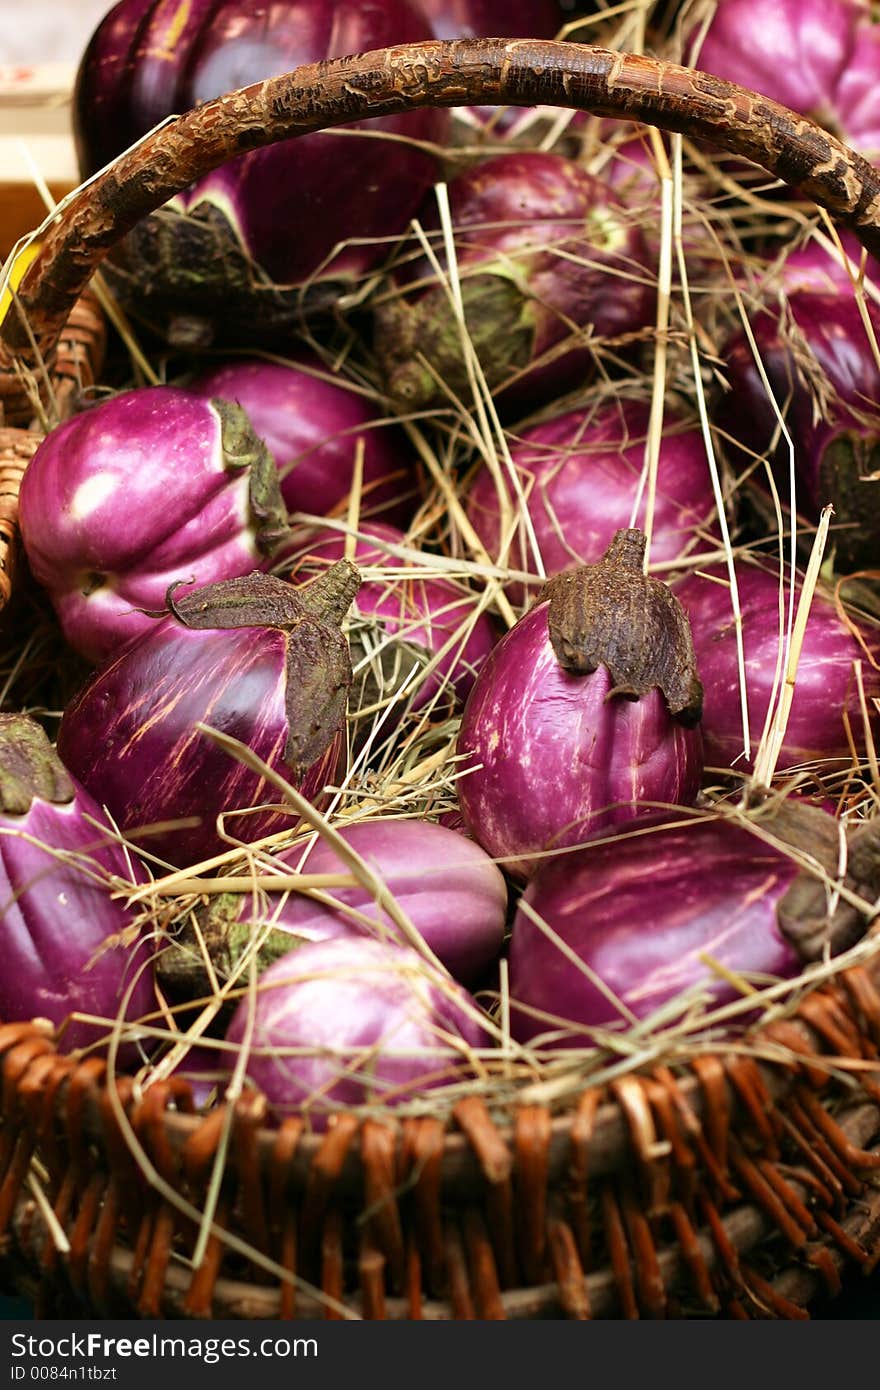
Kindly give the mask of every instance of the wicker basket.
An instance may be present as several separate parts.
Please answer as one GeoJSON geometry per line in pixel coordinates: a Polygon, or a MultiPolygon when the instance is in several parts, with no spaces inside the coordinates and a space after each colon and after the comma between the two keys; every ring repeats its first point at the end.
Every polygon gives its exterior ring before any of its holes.
{"type": "MultiPolygon", "coordinates": [[[[61,1056],[38,1025],[0,1025],[0,1259],[50,1314],[265,1318],[465,1318],[639,1316],[799,1317],[817,1292],[836,1292],[846,1263],[871,1271],[880,1254],[880,958],[873,935],[860,950],[860,963],[802,996],[792,1017],[756,1031],[748,1047],[624,1076],[604,1090],[589,1088],[560,1110],[524,1104],[506,1111],[472,1095],[450,1117],[380,1121],[343,1114],[320,1136],[293,1117],[277,1129],[264,1126],[264,1106],[254,1097],[197,1117],[187,1083],[162,1080],[140,1093],[130,1078],[108,1076],[104,1062],[61,1056]],[[205,1209],[214,1211],[206,1245],[202,1233],[205,1209]],[[219,1185],[213,1181],[219,1152],[226,1153],[219,1185]]],[[[150,136],[70,201],[46,229],[0,331],[7,372],[0,394],[9,421],[30,416],[49,362],[65,377],[99,369],[56,352],[63,325],[100,258],[136,221],[206,170],[245,149],[342,122],[428,104],[558,104],[635,119],[704,139],[759,162],[856,227],[866,247],[880,255],[880,174],[810,122],[718,79],[651,60],[570,44],[477,40],[419,45],[317,65],[211,102],[150,136]]],[[[9,465],[0,490],[0,535],[8,553],[14,540],[15,482],[39,435],[7,432],[9,465]]]]}

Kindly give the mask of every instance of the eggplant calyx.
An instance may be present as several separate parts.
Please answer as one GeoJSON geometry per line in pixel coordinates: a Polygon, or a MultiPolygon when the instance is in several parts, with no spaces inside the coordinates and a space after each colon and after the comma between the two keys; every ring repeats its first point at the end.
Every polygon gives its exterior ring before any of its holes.
{"type": "Polygon", "coordinates": [[[9,815],[23,815],[28,812],[34,798],[59,805],[71,802],[76,794],[75,785],[41,726],[24,714],[0,715],[0,812],[9,815]]]}
{"type": "Polygon", "coordinates": [[[169,936],[156,958],[156,971],[161,984],[177,999],[193,999],[212,994],[214,987],[208,962],[215,979],[224,982],[237,970],[247,950],[253,950],[255,938],[260,937],[261,944],[255,953],[257,974],[261,973],[276,960],[305,943],[302,938],[276,927],[267,932],[261,923],[242,913],[245,895],[228,893],[220,895],[195,909],[198,932],[189,915],[177,933],[169,936]]]}
{"type": "Polygon", "coordinates": [[[553,576],[540,590],[535,604],[548,603],[549,637],[559,664],[573,675],[589,675],[601,665],[608,671],[614,684],[607,698],[619,696],[636,701],[654,688],[660,688],[670,714],[684,725],[695,725],[702,716],[703,688],[698,676],[689,620],[683,608],[666,583],[644,575],[643,565],[647,541],[643,532],[634,529],[618,530],[601,561],[553,576]]]}
{"type": "Polygon", "coordinates": [[[878,543],[877,498],[876,484],[880,458],[880,435],[876,427],[855,426],[837,431],[824,447],[819,466],[819,494],[833,503],[836,521],[832,535],[835,545],[839,570],[845,572],[873,564],[878,543]]]}
{"type": "MultiPolygon", "coordinates": [[[[790,806],[784,820],[777,816],[770,817],[770,827],[775,835],[796,847],[805,849],[819,863],[826,877],[802,868],[777,905],[777,921],[780,929],[806,963],[822,959],[828,949],[835,956],[855,945],[865,934],[870,919],[857,906],[833,891],[840,879],[841,845],[839,823],[815,808],[790,806]]],[[[880,894],[880,819],[849,828],[846,835],[844,887],[868,902],[875,902],[880,894]]]]}
{"type": "MultiPolygon", "coordinates": [[[[414,303],[405,298],[394,299],[380,307],[376,314],[375,348],[390,397],[402,411],[449,404],[449,392],[466,400],[472,388],[462,344],[461,328],[444,286],[434,286],[414,303]]],[[[536,329],[534,307],[527,292],[507,272],[481,271],[463,276],[459,284],[468,333],[490,390],[527,366],[532,356],[536,329]]]]}
{"type": "Polygon", "coordinates": [[[360,571],[351,561],[342,558],[310,582],[297,588],[297,596],[306,610],[323,621],[336,627],[340,627],[359,590],[362,581],[360,571]]]}
{"type": "MultiPolygon", "coordinates": [[[[352,623],[349,630],[349,643],[354,671],[349,717],[355,724],[365,720],[362,732],[355,731],[355,749],[366,739],[376,711],[395,701],[405,687],[411,695],[417,687],[413,682],[413,672],[424,670],[432,660],[433,652],[412,640],[389,632],[380,619],[368,616],[352,623]]],[[[406,702],[402,696],[401,710],[406,702]]],[[[437,703],[442,707],[442,697],[437,703]]]]}
{"type": "Polygon", "coordinates": [[[270,555],[287,533],[287,512],[282,496],[276,461],[265,443],[256,433],[245,410],[238,403],[217,397],[211,400],[211,404],[221,420],[221,446],[225,469],[230,472],[248,471],[249,503],[255,527],[256,544],[261,553],[270,555]]]}
{"type": "Polygon", "coordinates": [[[285,763],[297,774],[307,769],[326,752],[344,722],[352,676],[351,659],[341,623],[362,582],[358,568],[344,558],[302,589],[260,571],[208,585],[175,600],[170,589],[167,600],[173,614],[185,626],[194,629],[276,628],[286,633],[285,701],[288,729],[284,752],[285,763]]]}
{"type": "Polygon", "coordinates": [[[308,619],[338,629],[360,586],[360,572],[350,561],[342,559],[307,586],[298,588],[279,578],[259,571],[206,585],[185,595],[179,600],[173,597],[174,585],[168,590],[167,605],[182,624],[193,629],[232,629],[246,627],[275,627],[290,633],[308,619]]]}
{"type": "Polygon", "coordinates": [[[114,293],[127,310],[171,345],[192,352],[224,344],[236,350],[248,345],[286,345],[305,317],[325,316],[349,285],[343,273],[332,279],[322,277],[304,284],[278,284],[250,257],[240,234],[217,205],[205,200],[184,212],[174,199],[144,218],[118,243],[104,269],[114,293]]]}

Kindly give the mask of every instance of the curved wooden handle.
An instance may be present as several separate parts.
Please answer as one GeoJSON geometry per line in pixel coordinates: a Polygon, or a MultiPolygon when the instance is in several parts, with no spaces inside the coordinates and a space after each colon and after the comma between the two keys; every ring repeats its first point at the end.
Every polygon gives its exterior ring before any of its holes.
{"type": "Polygon", "coordinates": [[[869,251],[880,257],[880,171],[811,121],[769,99],[709,75],[647,57],[570,43],[531,40],[471,39],[408,45],[309,65],[208,102],[166,124],[116,160],[97,179],[78,192],[48,232],[19,286],[16,312],[8,312],[0,328],[0,368],[17,358],[30,365],[51,353],[69,309],[106,253],[142,218],[203,175],[238,154],[285,139],[350,122],[433,105],[554,105],[643,122],[713,143],[727,153],[745,156],[811,197],[852,228],[869,251]]]}

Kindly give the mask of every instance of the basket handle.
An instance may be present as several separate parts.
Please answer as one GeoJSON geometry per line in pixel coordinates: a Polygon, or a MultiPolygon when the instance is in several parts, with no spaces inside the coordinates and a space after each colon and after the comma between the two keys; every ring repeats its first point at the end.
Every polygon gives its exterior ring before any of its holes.
{"type": "Polygon", "coordinates": [[[354,121],[428,106],[553,104],[641,122],[710,142],[728,153],[746,157],[800,190],[852,227],[867,250],[880,257],[880,171],[808,119],[765,97],[710,75],[647,57],[559,41],[472,39],[406,45],[308,65],[217,98],[168,122],[123,154],[94,180],[74,193],[44,235],[17,288],[15,312],[7,312],[0,325],[0,370],[14,369],[14,360],[32,368],[50,356],[70,309],[104,256],[138,221],[205,174],[239,154],[278,141],[354,121]]]}

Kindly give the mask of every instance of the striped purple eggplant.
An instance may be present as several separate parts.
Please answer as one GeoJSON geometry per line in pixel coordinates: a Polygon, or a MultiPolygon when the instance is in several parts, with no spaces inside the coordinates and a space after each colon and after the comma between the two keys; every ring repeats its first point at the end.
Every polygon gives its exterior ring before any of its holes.
{"type": "MultiPolygon", "coordinates": [[[[780,268],[780,278],[787,294],[791,295],[797,291],[806,291],[822,294],[853,294],[853,276],[837,255],[833,255],[815,239],[788,252],[780,268]]],[[[857,277],[860,272],[864,255],[864,276],[875,284],[880,283],[880,263],[873,257],[865,255],[856,235],[845,229],[837,229],[841,248],[853,266],[853,272],[857,277]]]]}
{"type": "Polygon", "coordinates": [[[236,359],[214,366],[191,382],[188,389],[207,398],[221,397],[240,404],[276,462],[286,511],[326,515],[343,503],[351,490],[359,444],[363,444],[363,459],[361,516],[404,525],[415,510],[418,500],[415,470],[400,429],[379,416],[362,394],[340,377],[330,378],[327,367],[314,355],[302,354],[289,363],[252,359],[236,359]]]}
{"type": "MultiPolygon", "coordinates": [[[[751,329],[769,385],[787,425],[793,445],[797,512],[815,522],[825,504],[834,505],[831,540],[839,573],[874,565],[880,536],[878,473],[880,466],[880,372],[855,294],[841,285],[833,295],[802,290],[790,293],[785,313],[769,308],[751,317],[751,329]]],[[[753,471],[755,456],[769,455],[783,503],[789,501],[790,450],[755,359],[749,338],[744,331],[735,333],[721,351],[729,388],[717,402],[713,417],[726,437],[725,447],[736,466],[753,471]]],[[[871,305],[865,310],[880,333],[880,313],[871,305]]]]}
{"type": "MultiPolygon", "coordinates": [[[[510,454],[530,524],[530,535],[521,520],[505,559],[509,568],[537,574],[533,536],[548,576],[576,564],[590,564],[599,560],[616,532],[629,523],[643,477],[650,408],[643,402],[623,401],[600,406],[591,411],[568,411],[512,436],[510,454]]],[[[676,560],[717,541],[716,507],[702,434],[697,423],[689,423],[668,411],[661,443],[651,545],[652,561],[676,560]]],[[[468,516],[491,557],[497,557],[510,524],[493,473],[483,464],[476,473],[467,501],[468,516]]],[[[506,473],[504,485],[510,517],[524,510],[506,473]]],[[[513,603],[522,601],[524,586],[515,582],[506,589],[513,603]]],[[[643,525],[647,502],[644,491],[637,524],[643,525]]]]}
{"type": "Polygon", "coordinates": [[[463,816],[475,839],[517,877],[527,877],[537,869],[541,856],[578,843],[637,814],[650,813],[657,803],[690,803],[697,795],[702,769],[702,743],[698,727],[702,696],[687,619],[666,585],[642,576],[645,536],[639,531],[621,531],[599,563],[563,573],[548,583],[538,602],[497,645],[480,672],[464,712],[457,749],[462,758],[457,786],[463,816]]]}
{"type": "MultiPolygon", "coordinates": [[[[521,1042],[541,1038],[550,1046],[588,1045],[595,1041],[589,1028],[623,1029],[663,1008],[667,1021],[679,1017],[701,997],[713,1008],[743,997],[731,974],[756,987],[799,975],[805,963],[853,945],[866,930],[866,920],[840,897],[830,916],[828,883],[840,875],[841,826],[821,809],[789,801],[770,805],[748,819],[754,830],[726,816],[696,817],[642,827],[549,861],[528,885],[514,923],[510,952],[511,1031],[521,1042]]],[[[855,822],[850,833],[846,887],[871,902],[880,888],[876,824],[855,822]]],[[[739,1029],[752,1019],[742,1011],[730,1024],[739,1029]]]]}
{"type": "Polygon", "coordinates": [[[872,162],[880,161],[880,27],[873,21],[872,8],[865,0],[721,0],[705,33],[702,13],[694,21],[696,49],[692,47],[685,58],[691,65],[766,95],[818,121],[872,162]]]}
{"type": "MultiPolygon", "coordinates": [[[[464,835],[425,820],[373,817],[338,829],[342,839],[373,871],[443,966],[461,983],[472,984],[500,953],[505,930],[507,890],[503,876],[483,850],[464,835]]],[[[157,959],[161,981],[179,996],[197,998],[210,989],[204,958],[207,949],[217,979],[229,979],[249,948],[259,939],[258,970],[309,941],[364,935],[405,946],[407,937],[366,887],[358,884],[329,886],[317,898],[294,892],[263,893],[258,911],[252,893],[220,895],[195,910],[199,926],[198,937],[189,916],[157,959]]],[[[279,874],[347,875],[352,872],[335,847],[321,838],[305,854],[301,847],[276,852],[273,863],[279,874]]]]}
{"type": "MultiPolygon", "coordinates": [[[[442,709],[463,702],[472,688],[476,675],[497,640],[494,625],[486,613],[477,610],[477,595],[437,574],[397,578],[394,571],[412,567],[411,563],[387,550],[386,545],[407,546],[405,534],[379,522],[362,522],[352,558],[366,575],[356,597],[356,612],[348,627],[355,675],[351,704],[352,714],[365,709],[364,723],[373,721],[377,705],[387,701],[404,688],[412,692],[397,705],[415,711],[430,707],[442,709]],[[370,579],[369,568],[383,569],[385,576],[370,579]],[[426,676],[420,675],[432,662],[434,667],[426,676]]],[[[329,529],[296,536],[279,553],[279,562],[297,583],[322,573],[344,556],[346,538],[341,532],[329,529]]]]}
{"type": "MultiPolygon", "coordinates": [[[[528,404],[544,403],[580,382],[596,360],[584,333],[612,338],[636,332],[653,322],[657,277],[647,269],[648,254],[639,226],[618,203],[615,194],[575,162],[551,153],[517,151],[485,159],[449,182],[449,199],[466,325],[486,380],[508,409],[522,415],[528,404]]],[[[448,291],[425,262],[407,270],[407,282],[393,286],[375,312],[375,347],[390,395],[401,409],[423,409],[435,404],[449,405],[449,392],[468,403],[472,395],[459,326],[448,291]]],[[[438,223],[436,204],[425,208],[420,219],[429,229],[438,223]]]]}
{"type": "MultiPolygon", "coordinates": [[[[677,582],[674,590],[690,619],[698,665],[705,689],[702,726],[706,764],[713,767],[749,769],[762,737],[767,714],[782,679],[780,656],[787,620],[789,594],[787,578],[782,599],[782,628],[780,624],[780,582],[778,568],[766,560],[754,565],[741,560],[735,566],[741,612],[750,730],[750,757],[743,758],[743,731],[735,622],[726,567],[710,566],[677,582]]],[[[819,589],[813,598],[801,647],[793,698],[777,764],[780,771],[817,761],[824,772],[850,765],[853,750],[863,755],[866,748],[865,714],[874,729],[880,733],[880,719],[873,703],[880,695],[880,628],[868,619],[843,619],[831,594],[819,589]],[[860,663],[865,700],[863,713],[856,677],[856,664],[860,663]]],[[[794,601],[799,597],[802,582],[798,578],[794,601]]]]}
{"type": "Polygon", "coordinates": [[[64,422],[47,436],[27,467],[20,493],[20,525],[31,571],[48,592],[68,642],[91,661],[99,662],[153,626],[169,585],[180,582],[182,589],[239,576],[266,562],[287,526],[275,463],[239,405],[221,399],[207,400],[177,388],[157,387],[127,391],[64,422]]]}
{"type": "MultiPolygon", "coordinates": [[[[134,229],[105,268],[118,295],[154,327],[182,347],[222,340],[238,345],[287,336],[306,310],[331,308],[343,283],[349,285],[387,254],[388,240],[402,233],[439,170],[426,145],[443,141],[449,124],[447,111],[424,109],[357,123],[356,134],[322,132],[244,153],[204,177],[134,229]]],[[[96,29],[80,65],[74,99],[74,122],[81,175],[90,175],[170,115],[185,112],[217,96],[313,62],[433,37],[430,24],[413,0],[275,0],[269,5],[241,0],[120,0],[96,29]]]]}
{"type": "Polygon", "coordinates": [[[360,582],[356,568],[343,561],[300,597],[292,584],[258,573],[198,589],[171,603],[174,611],[102,669],[65,710],[57,743],[63,760],[126,832],[144,831],[144,848],[176,865],[214,856],[236,840],[250,841],[294,826],[295,818],[278,806],[278,792],[194,727],[199,721],[239,740],[287,779],[292,778],[304,796],[315,801],[338,771],[344,755],[343,724],[351,675],[350,656],[340,625],[360,582]],[[224,836],[216,819],[223,815],[224,836]]]}
{"type": "MultiPolygon", "coordinates": [[[[135,861],[120,844],[97,802],[69,775],[40,727],[24,715],[1,715],[0,720],[0,954],[0,1019],[7,1022],[43,1017],[58,1027],[58,1046],[63,1051],[105,1045],[117,1019],[133,1022],[152,1013],[157,1007],[150,956],[138,939],[132,911],[125,905],[124,888],[146,878],[135,861]],[[67,1021],[78,1012],[107,1022],[67,1021]]],[[[127,1043],[121,1055],[131,1054],[127,1043]]]]}
{"type": "Polygon", "coordinates": [[[562,20],[556,0],[417,0],[419,7],[431,23],[435,36],[440,39],[492,37],[553,38],[561,26],[562,20]]]}
{"type": "MultiPolygon", "coordinates": [[[[450,977],[436,970],[413,949],[354,936],[310,943],[276,961],[261,977],[259,992],[244,996],[227,1030],[227,1041],[247,1047],[247,1075],[266,1097],[273,1115],[279,1119],[290,1113],[304,1113],[313,1127],[322,1130],[335,1110],[369,1103],[394,1107],[425,1092],[474,1075],[468,1061],[473,1048],[489,1046],[476,1001],[450,977]]],[[[237,1054],[228,1050],[221,1055],[231,1067],[237,1054]]]]}
{"type": "MultiPolygon", "coordinates": [[[[659,210],[661,188],[656,156],[652,148],[649,129],[626,122],[608,120],[603,122],[601,127],[608,154],[601,167],[601,178],[610,186],[627,207],[645,207],[650,205],[659,210]]],[[[647,234],[657,237],[660,228],[646,228],[647,234]]]]}

